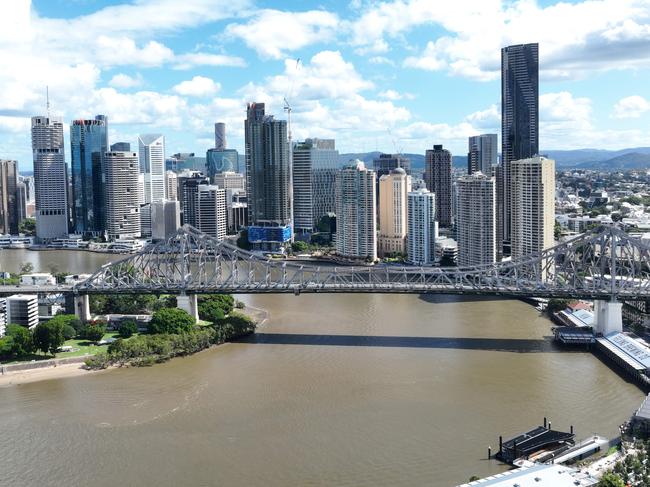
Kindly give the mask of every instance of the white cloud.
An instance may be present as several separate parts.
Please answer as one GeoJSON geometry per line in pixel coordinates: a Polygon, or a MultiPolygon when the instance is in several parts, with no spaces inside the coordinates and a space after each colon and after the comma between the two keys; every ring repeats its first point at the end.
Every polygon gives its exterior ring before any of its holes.
{"type": "Polygon", "coordinates": [[[481,130],[489,130],[493,132],[500,132],[500,126],[501,118],[500,111],[496,104],[492,104],[491,106],[484,110],[473,112],[464,119],[474,127],[481,130]]]}
{"type": "Polygon", "coordinates": [[[257,51],[259,55],[265,58],[280,59],[288,52],[297,50],[314,43],[331,41],[335,36],[339,21],[337,15],[321,10],[315,10],[304,12],[288,12],[269,9],[259,11],[247,24],[231,24],[227,26],[225,33],[229,36],[240,39],[249,47],[257,51]]]}
{"type": "Polygon", "coordinates": [[[140,86],[143,84],[143,79],[141,74],[139,73],[134,77],[127,75],[123,73],[118,73],[113,76],[108,84],[116,88],[132,88],[140,86]]]}
{"type": "Polygon", "coordinates": [[[395,90],[389,89],[379,93],[378,96],[385,99],[394,101],[397,100],[406,99],[411,100],[415,98],[414,94],[408,93],[400,93],[395,90]]]}
{"type": "Polygon", "coordinates": [[[221,66],[228,67],[246,67],[246,62],[241,57],[208,53],[198,52],[196,53],[188,53],[176,56],[175,61],[174,69],[185,70],[200,66],[212,66],[217,67],[221,66]]]}
{"type": "Polygon", "coordinates": [[[190,80],[184,81],[174,86],[172,90],[181,95],[187,96],[202,97],[214,95],[219,91],[221,87],[219,83],[215,83],[212,79],[201,76],[195,76],[190,80]]]}
{"type": "Polygon", "coordinates": [[[626,118],[638,118],[646,112],[650,111],[650,101],[638,95],[626,97],[618,101],[614,106],[613,113],[613,117],[621,119],[626,118]]]}
{"type": "Polygon", "coordinates": [[[396,0],[377,3],[352,25],[351,45],[368,49],[399,37],[415,27],[428,24],[440,26],[447,33],[428,43],[418,54],[406,57],[404,66],[433,71],[446,71],[452,74],[479,80],[498,79],[500,63],[500,48],[506,45],[530,42],[540,42],[540,58],[543,78],[564,79],[584,76],[591,70],[625,69],[650,66],[650,10],[648,0],[586,0],[579,2],[542,6],[533,0],[516,0],[505,2],[498,0],[459,0],[452,2],[433,2],[429,0],[396,0]]]}

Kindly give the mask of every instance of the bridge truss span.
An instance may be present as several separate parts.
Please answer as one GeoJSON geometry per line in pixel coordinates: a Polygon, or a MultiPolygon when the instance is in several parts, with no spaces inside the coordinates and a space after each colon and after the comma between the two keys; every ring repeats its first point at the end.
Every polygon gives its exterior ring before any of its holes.
{"type": "Polygon", "coordinates": [[[621,300],[650,299],[650,246],[615,227],[602,227],[573,238],[537,254],[530,255],[523,259],[483,266],[459,268],[419,267],[400,265],[346,266],[308,264],[269,258],[245,251],[227,242],[221,242],[185,225],[169,240],[149,246],[145,250],[117,262],[105,265],[86,281],[75,287],[75,292],[82,294],[103,293],[170,293],[174,294],[231,293],[300,293],[307,292],[350,293],[361,292],[428,293],[526,296],[621,300]]]}

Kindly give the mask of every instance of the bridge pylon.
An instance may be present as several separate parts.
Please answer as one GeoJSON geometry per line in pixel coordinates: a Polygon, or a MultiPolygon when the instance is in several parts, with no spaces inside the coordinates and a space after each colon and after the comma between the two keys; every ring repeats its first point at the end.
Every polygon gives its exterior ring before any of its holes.
{"type": "Polygon", "coordinates": [[[199,318],[198,311],[198,302],[196,294],[187,294],[183,293],[183,294],[177,296],[177,307],[185,311],[189,314],[198,322],[199,318]]]}
{"type": "Polygon", "coordinates": [[[605,300],[594,300],[595,322],[594,330],[597,334],[601,334],[604,336],[614,332],[623,332],[622,313],[622,303],[614,300],[607,301],[605,300]]]}
{"type": "Polygon", "coordinates": [[[89,296],[86,294],[74,295],[74,307],[76,316],[80,319],[82,323],[86,323],[92,319],[91,317],[89,301],[89,296]]]}

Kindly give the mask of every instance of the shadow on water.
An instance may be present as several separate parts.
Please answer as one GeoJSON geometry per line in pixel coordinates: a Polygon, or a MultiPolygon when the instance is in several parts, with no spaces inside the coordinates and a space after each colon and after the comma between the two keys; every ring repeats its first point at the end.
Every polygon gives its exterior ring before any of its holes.
{"type": "Polygon", "coordinates": [[[426,302],[434,304],[473,302],[499,301],[501,300],[512,299],[512,298],[493,296],[471,295],[436,294],[419,294],[419,299],[426,302]]]}
{"type": "Polygon", "coordinates": [[[443,337],[389,336],[328,335],[319,334],[256,333],[235,341],[239,343],[260,344],[332,346],[367,347],[411,348],[446,349],[455,349],[493,351],[520,353],[545,353],[566,352],[567,350],[556,346],[550,339],[465,338],[443,337]]]}

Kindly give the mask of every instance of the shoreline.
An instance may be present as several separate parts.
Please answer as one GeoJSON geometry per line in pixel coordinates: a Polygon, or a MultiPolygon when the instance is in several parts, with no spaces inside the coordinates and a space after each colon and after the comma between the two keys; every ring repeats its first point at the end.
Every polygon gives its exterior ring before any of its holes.
{"type": "MultiPolygon", "coordinates": [[[[59,363],[48,366],[7,372],[0,374],[0,388],[14,386],[47,380],[60,379],[74,377],[103,372],[119,368],[118,366],[113,366],[100,370],[87,369],[83,361],[73,363],[59,363]]],[[[256,328],[260,328],[265,325],[268,320],[269,314],[266,310],[249,306],[247,306],[243,309],[234,309],[248,316],[256,321],[256,328]]],[[[219,345],[213,345],[196,353],[204,352],[227,344],[231,342],[226,342],[219,345]]],[[[91,354],[83,359],[92,357],[91,354]]]]}

